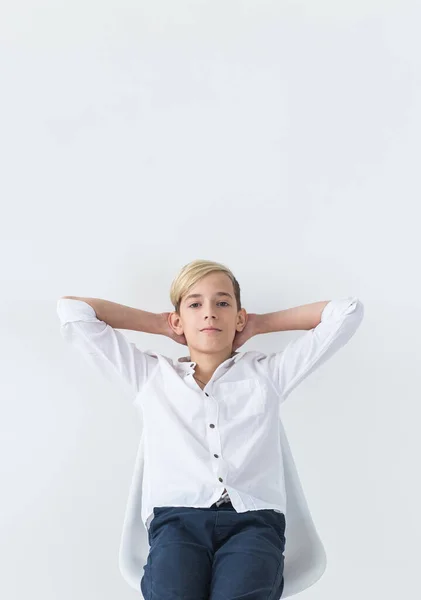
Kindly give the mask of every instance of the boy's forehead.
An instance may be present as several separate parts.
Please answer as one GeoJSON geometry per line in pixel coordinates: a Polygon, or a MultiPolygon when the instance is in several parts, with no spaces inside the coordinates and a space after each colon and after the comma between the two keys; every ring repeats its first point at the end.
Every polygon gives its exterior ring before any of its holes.
{"type": "Polygon", "coordinates": [[[228,290],[224,290],[219,289],[215,290],[212,290],[204,294],[199,292],[193,292],[187,295],[184,299],[186,302],[188,299],[195,298],[199,298],[204,296],[208,296],[223,297],[223,296],[233,298],[232,293],[231,294],[228,290]]]}

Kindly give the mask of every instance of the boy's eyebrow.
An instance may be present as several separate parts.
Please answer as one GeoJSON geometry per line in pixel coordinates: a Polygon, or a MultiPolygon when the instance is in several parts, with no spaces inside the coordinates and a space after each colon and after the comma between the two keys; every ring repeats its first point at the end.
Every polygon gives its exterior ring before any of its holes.
{"type": "MultiPolygon", "coordinates": [[[[221,292],[216,292],[215,295],[220,297],[221,296],[227,296],[233,299],[232,295],[226,292],[225,292],[219,291],[221,292]]],[[[185,302],[186,301],[191,298],[198,298],[202,297],[202,294],[197,294],[191,294],[185,298],[185,302]]]]}

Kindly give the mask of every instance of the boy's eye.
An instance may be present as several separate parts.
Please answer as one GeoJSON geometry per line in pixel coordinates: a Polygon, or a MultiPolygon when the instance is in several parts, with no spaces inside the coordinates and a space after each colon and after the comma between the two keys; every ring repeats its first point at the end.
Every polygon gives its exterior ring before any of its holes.
{"type": "MultiPolygon", "coordinates": [[[[195,305],[200,303],[196,302],[188,306],[191,307],[195,305]]],[[[227,302],[223,301],[222,301],[220,302],[219,303],[219,304],[223,303],[229,305],[227,302]]]]}

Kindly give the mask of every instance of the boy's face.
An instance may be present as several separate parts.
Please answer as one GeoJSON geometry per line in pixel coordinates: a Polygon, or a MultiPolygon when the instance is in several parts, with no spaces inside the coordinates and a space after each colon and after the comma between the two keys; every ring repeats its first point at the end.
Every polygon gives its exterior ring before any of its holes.
{"type": "Polygon", "coordinates": [[[247,313],[244,308],[237,312],[237,305],[232,280],[224,273],[215,272],[205,276],[182,298],[180,306],[180,316],[175,312],[171,313],[170,319],[173,327],[177,334],[184,334],[189,347],[202,352],[219,352],[231,348],[236,331],[240,331],[245,327],[247,313]],[[208,327],[215,327],[220,331],[210,332],[202,331],[208,327]],[[190,297],[196,294],[201,294],[196,297],[190,297]],[[219,291],[225,294],[218,295],[219,291]]]}

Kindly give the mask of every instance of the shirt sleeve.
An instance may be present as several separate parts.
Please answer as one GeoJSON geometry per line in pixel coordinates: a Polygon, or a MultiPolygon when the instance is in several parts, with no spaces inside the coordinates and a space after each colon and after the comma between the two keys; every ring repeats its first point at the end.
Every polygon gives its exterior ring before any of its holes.
{"type": "Polygon", "coordinates": [[[81,300],[59,298],[57,305],[57,312],[61,323],[60,330],[64,339],[80,351],[84,357],[102,373],[107,380],[117,384],[134,401],[137,396],[151,376],[152,372],[158,367],[158,356],[150,351],[142,351],[125,337],[123,333],[97,318],[95,311],[89,304],[81,300]]]}
{"type": "Polygon", "coordinates": [[[289,343],[284,350],[267,355],[263,360],[267,369],[268,375],[281,398],[281,403],[305,379],[348,342],[357,330],[364,316],[364,307],[361,301],[355,297],[350,297],[330,301],[322,311],[320,324],[289,343]]]}

